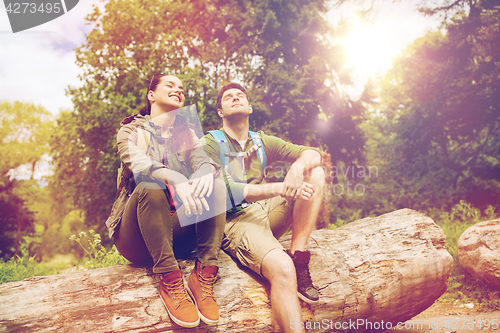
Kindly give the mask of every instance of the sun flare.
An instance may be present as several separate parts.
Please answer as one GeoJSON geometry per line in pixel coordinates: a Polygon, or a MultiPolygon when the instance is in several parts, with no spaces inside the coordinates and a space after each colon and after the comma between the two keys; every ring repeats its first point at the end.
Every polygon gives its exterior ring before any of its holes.
{"type": "Polygon", "coordinates": [[[366,24],[358,20],[353,23],[353,28],[344,38],[338,41],[345,47],[347,55],[347,67],[354,70],[353,76],[370,77],[377,73],[388,69],[397,53],[397,47],[392,43],[390,38],[391,34],[389,30],[389,26],[381,23],[373,24],[366,24]]]}

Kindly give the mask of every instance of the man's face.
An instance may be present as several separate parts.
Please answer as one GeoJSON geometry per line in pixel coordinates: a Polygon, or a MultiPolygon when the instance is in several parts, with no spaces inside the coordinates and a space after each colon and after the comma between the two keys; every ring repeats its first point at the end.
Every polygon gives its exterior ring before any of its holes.
{"type": "Polygon", "coordinates": [[[224,91],[221,101],[221,109],[218,109],[219,116],[223,118],[230,116],[239,114],[243,114],[247,115],[252,113],[252,109],[244,92],[235,88],[224,91]]]}

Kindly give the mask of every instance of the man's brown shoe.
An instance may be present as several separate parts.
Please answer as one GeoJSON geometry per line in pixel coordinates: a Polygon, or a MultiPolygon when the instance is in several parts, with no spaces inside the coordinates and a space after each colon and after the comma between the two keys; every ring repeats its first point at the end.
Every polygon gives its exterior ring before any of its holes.
{"type": "Polygon", "coordinates": [[[219,319],[219,312],[214,295],[214,285],[218,270],[218,266],[202,266],[201,262],[196,261],[195,266],[188,280],[188,290],[195,301],[195,303],[202,321],[209,325],[216,325],[219,319]]]}
{"type": "Polygon", "coordinates": [[[310,275],[309,266],[310,258],[311,254],[308,250],[302,251],[296,250],[293,255],[289,250],[286,251],[293,260],[296,271],[297,282],[298,292],[298,297],[307,303],[311,304],[319,302],[319,293],[312,283],[312,280],[310,275]]]}
{"type": "Polygon", "coordinates": [[[182,274],[182,271],[179,269],[169,273],[157,275],[160,282],[159,291],[160,289],[160,297],[171,319],[177,324],[183,327],[195,327],[199,325],[200,319],[196,308],[186,291],[182,274]]]}

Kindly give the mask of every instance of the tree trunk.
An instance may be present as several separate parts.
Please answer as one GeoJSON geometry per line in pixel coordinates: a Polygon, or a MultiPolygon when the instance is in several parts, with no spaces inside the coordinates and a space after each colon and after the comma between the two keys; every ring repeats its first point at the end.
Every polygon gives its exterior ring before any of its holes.
{"type": "MultiPolygon", "coordinates": [[[[361,331],[392,326],[411,318],[427,308],[445,291],[454,260],[444,248],[445,237],[442,231],[430,218],[409,209],[404,209],[375,218],[368,218],[354,222],[336,230],[316,230],[312,234],[307,247],[312,253],[310,268],[314,284],[320,289],[320,302],[312,306],[302,302],[303,323],[291,323],[292,326],[304,325],[317,331],[333,332],[344,323],[344,327],[361,331]]],[[[221,315],[218,326],[210,327],[201,323],[198,329],[184,329],[172,323],[158,296],[156,278],[146,269],[127,265],[45,277],[35,277],[22,281],[0,285],[0,332],[173,332],[217,332],[269,332],[278,330],[271,317],[268,284],[254,273],[242,268],[224,253],[221,253],[221,267],[215,289],[221,315]]],[[[182,260],[181,264],[186,280],[193,266],[193,260],[182,260]]],[[[283,238],[282,242],[287,249],[290,236],[283,238]]]]}

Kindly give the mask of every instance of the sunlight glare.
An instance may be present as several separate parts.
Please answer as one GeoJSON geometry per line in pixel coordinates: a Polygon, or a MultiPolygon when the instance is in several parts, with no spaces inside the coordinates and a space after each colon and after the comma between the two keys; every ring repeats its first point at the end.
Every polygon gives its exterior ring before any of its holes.
{"type": "Polygon", "coordinates": [[[391,41],[389,37],[392,34],[388,31],[389,26],[381,23],[373,24],[365,24],[356,19],[352,30],[346,37],[339,41],[345,48],[347,53],[347,67],[353,70],[354,77],[370,77],[380,72],[385,71],[390,68],[393,58],[397,55],[398,49],[391,41]]]}
{"type": "Polygon", "coordinates": [[[344,2],[341,6],[332,8],[326,17],[335,28],[342,20],[351,26],[352,30],[342,37],[337,35],[334,43],[338,43],[345,48],[347,60],[346,69],[351,69],[350,76],[352,84],[344,85],[343,89],[351,98],[356,99],[360,97],[365,85],[372,76],[383,75],[392,67],[392,60],[417,38],[423,36],[428,29],[437,29],[440,25],[439,21],[431,17],[426,17],[419,13],[417,9],[420,1],[413,0],[396,2],[388,2],[378,1],[370,2],[374,9],[371,13],[370,20],[362,20],[357,11],[364,11],[373,9],[357,5],[350,2],[344,2]]]}

